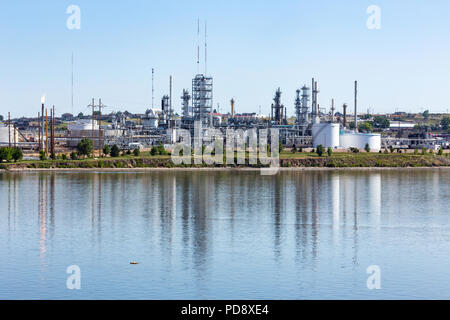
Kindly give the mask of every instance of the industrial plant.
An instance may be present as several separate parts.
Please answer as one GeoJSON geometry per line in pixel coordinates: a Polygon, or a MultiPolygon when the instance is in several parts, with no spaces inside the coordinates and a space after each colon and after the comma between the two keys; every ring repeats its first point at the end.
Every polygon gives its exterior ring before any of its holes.
{"type": "MultiPolygon", "coordinates": [[[[316,148],[320,146],[334,150],[363,149],[379,152],[384,148],[411,149],[423,148],[436,150],[449,148],[449,135],[445,132],[439,136],[432,136],[428,130],[413,130],[418,126],[412,122],[403,121],[401,114],[387,115],[372,115],[358,112],[358,81],[354,82],[353,114],[348,114],[348,104],[336,108],[334,99],[329,99],[331,105],[324,109],[319,103],[319,83],[313,77],[310,84],[303,84],[294,92],[285,94],[280,87],[275,90],[273,101],[266,102],[270,109],[270,115],[266,116],[254,113],[237,113],[237,100],[231,98],[228,113],[219,113],[214,107],[214,84],[213,77],[207,73],[207,47],[205,26],[205,71],[193,76],[192,83],[177,94],[173,92],[173,77],[168,78],[168,92],[160,98],[160,104],[155,105],[154,86],[154,77],[155,69],[152,69],[152,105],[141,114],[132,114],[128,112],[104,113],[105,106],[100,99],[93,99],[88,106],[92,114],[86,115],[81,113],[77,116],[66,113],[57,119],[55,107],[46,108],[44,95],[36,118],[25,118],[11,119],[9,115],[0,124],[0,146],[20,147],[25,152],[34,153],[44,151],[47,155],[57,153],[68,153],[78,145],[82,139],[92,140],[94,149],[100,150],[107,145],[116,145],[122,149],[149,149],[156,145],[163,145],[169,148],[180,141],[179,129],[190,130],[193,138],[195,123],[200,123],[204,131],[213,128],[221,131],[225,137],[226,129],[278,129],[282,146],[289,148],[316,148]],[[377,124],[379,119],[388,121],[377,128],[378,132],[374,134],[370,123],[377,124]],[[291,100],[292,104],[287,103],[282,100],[291,100]]],[[[197,59],[198,70],[200,63],[200,44],[197,59]]]]}

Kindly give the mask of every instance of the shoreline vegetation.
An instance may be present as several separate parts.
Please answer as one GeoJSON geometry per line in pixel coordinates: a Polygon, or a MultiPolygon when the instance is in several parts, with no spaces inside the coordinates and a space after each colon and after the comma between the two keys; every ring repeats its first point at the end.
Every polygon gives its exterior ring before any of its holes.
{"type": "MultiPolygon", "coordinates": [[[[403,153],[399,154],[395,153],[334,153],[330,155],[319,156],[315,153],[299,153],[281,152],[279,164],[280,169],[295,169],[299,170],[306,169],[359,169],[364,168],[369,169],[392,168],[450,168],[450,157],[447,153],[443,155],[431,154],[420,155],[403,153]]],[[[170,155],[158,155],[154,156],[148,155],[126,155],[117,157],[92,158],[75,160],[50,159],[42,160],[25,160],[14,162],[4,162],[0,164],[0,171],[62,170],[120,170],[159,169],[182,169],[193,170],[200,169],[207,170],[214,169],[218,170],[239,169],[255,170],[269,167],[261,164],[255,165],[248,165],[248,158],[245,165],[232,165],[222,164],[208,165],[204,163],[199,165],[191,164],[185,164],[177,165],[173,163],[170,155]]]]}

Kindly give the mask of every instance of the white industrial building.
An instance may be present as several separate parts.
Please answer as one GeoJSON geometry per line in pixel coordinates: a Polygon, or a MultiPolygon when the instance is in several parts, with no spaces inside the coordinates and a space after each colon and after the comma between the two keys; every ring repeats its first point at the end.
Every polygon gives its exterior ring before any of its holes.
{"type": "Polygon", "coordinates": [[[152,108],[147,110],[145,115],[142,119],[142,123],[144,131],[145,130],[153,130],[158,128],[159,122],[159,115],[163,112],[160,110],[152,108]]]}

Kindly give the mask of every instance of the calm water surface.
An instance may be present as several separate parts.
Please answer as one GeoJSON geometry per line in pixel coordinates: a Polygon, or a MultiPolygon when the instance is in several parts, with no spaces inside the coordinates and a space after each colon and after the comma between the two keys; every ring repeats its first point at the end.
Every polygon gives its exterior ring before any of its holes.
{"type": "Polygon", "coordinates": [[[274,177],[260,176],[258,172],[172,172],[76,173],[72,172],[0,174],[0,299],[389,299],[450,298],[450,170],[411,170],[407,171],[351,172],[283,172],[274,177]],[[82,288],[78,291],[68,290],[66,268],[71,265],[79,265],[82,275],[82,288]],[[377,264],[381,269],[382,290],[373,291],[367,289],[367,267],[377,264]],[[140,265],[130,265],[130,261],[138,261],[140,265]]]}

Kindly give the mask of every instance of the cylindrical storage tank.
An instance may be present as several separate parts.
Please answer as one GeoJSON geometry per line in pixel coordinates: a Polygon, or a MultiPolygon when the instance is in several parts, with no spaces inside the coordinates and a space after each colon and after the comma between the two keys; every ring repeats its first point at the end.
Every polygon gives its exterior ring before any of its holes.
{"type": "Polygon", "coordinates": [[[342,133],[340,136],[340,147],[347,149],[352,148],[364,149],[368,143],[371,150],[377,152],[381,150],[381,135],[377,134],[369,134],[347,133],[342,133]]]}
{"type": "Polygon", "coordinates": [[[326,148],[337,148],[340,142],[339,135],[340,125],[332,123],[319,123],[313,125],[312,130],[313,141],[313,145],[315,148],[320,145],[326,148]]]}
{"type": "MultiPolygon", "coordinates": [[[[12,124],[10,127],[10,135],[8,132],[8,126],[6,125],[1,125],[0,123],[0,143],[2,144],[6,144],[10,142],[11,140],[11,143],[14,143],[14,128],[12,124]]],[[[16,132],[16,142],[18,142],[18,140],[19,136],[17,130],[16,132]]]]}

